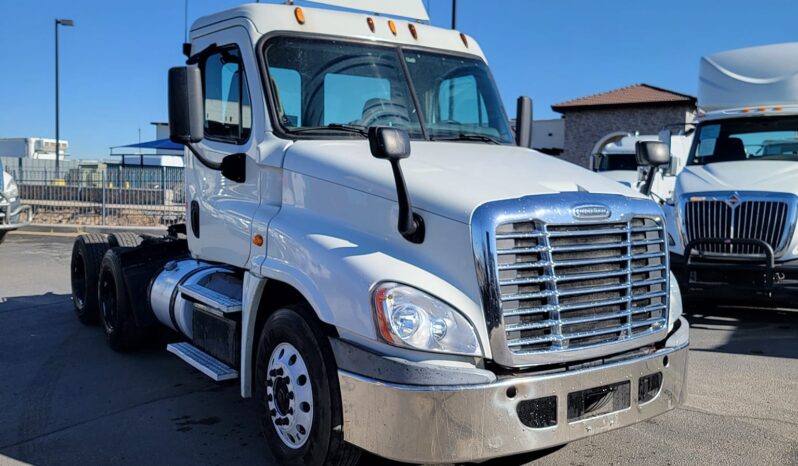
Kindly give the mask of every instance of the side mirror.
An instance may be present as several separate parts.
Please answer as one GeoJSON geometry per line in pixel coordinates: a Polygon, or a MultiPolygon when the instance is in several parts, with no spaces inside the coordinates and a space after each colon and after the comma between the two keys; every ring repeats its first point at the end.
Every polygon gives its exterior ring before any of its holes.
{"type": "Polygon", "coordinates": [[[654,178],[659,168],[669,164],[671,159],[669,146],[659,141],[639,141],[635,143],[636,158],[639,165],[648,167],[646,172],[644,181],[640,187],[640,192],[646,196],[650,196],[652,190],[654,178]]]}
{"type": "Polygon", "coordinates": [[[532,143],[532,98],[525,96],[520,96],[517,101],[516,123],[515,128],[517,146],[521,147],[530,148],[532,143]]]}
{"type": "Polygon", "coordinates": [[[170,140],[178,144],[189,145],[201,141],[204,136],[202,85],[199,68],[183,66],[170,68],[168,76],[168,100],[169,112],[170,140]]]}
{"type": "Polygon", "coordinates": [[[639,141],[635,143],[636,158],[639,165],[648,166],[657,168],[670,163],[670,151],[667,145],[659,141],[639,141]]]}
{"type": "Polygon", "coordinates": [[[402,129],[386,127],[369,127],[368,136],[371,153],[375,158],[387,160],[391,163],[396,187],[399,212],[397,228],[404,238],[411,242],[418,244],[424,242],[425,230],[423,218],[418,214],[414,212],[404,179],[400,164],[401,160],[410,156],[410,139],[408,133],[402,129]]]}
{"type": "Polygon", "coordinates": [[[402,129],[386,127],[370,127],[368,131],[368,138],[372,155],[376,158],[390,160],[400,160],[409,157],[410,153],[410,141],[408,133],[402,129]]]}

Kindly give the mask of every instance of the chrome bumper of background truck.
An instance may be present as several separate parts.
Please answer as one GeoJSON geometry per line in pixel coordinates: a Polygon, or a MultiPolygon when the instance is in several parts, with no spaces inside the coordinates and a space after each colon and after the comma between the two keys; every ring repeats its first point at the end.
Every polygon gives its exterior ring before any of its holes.
{"type": "Polygon", "coordinates": [[[4,231],[13,230],[29,225],[32,220],[32,211],[31,206],[25,206],[20,204],[19,200],[12,203],[9,203],[7,198],[0,192],[0,232],[4,231]],[[24,211],[28,214],[25,222],[19,222],[19,217],[24,211]]]}
{"type": "Polygon", "coordinates": [[[344,422],[343,429],[346,441],[379,455],[394,460],[417,463],[477,461],[543,449],[567,443],[584,437],[630,425],[666,412],[680,405],[685,400],[688,352],[688,323],[681,317],[679,327],[668,339],[664,348],[643,357],[586,369],[543,375],[517,376],[486,384],[451,386],[426,386],[393,384],[339,369],[344,422]],[[567,400],[570,393],[625,381],[631,382],[631,403],[628,408],[579,421],[569,422],[567,400]],[[517,412],[518,402],[552,396],[557,396],[557,423],[554,427],[530,428],[522,423],[517,412]],[[659,392],[649,401],[638,404],[638,382],[640,377],[661,372],[663,376],[659,392]]]}

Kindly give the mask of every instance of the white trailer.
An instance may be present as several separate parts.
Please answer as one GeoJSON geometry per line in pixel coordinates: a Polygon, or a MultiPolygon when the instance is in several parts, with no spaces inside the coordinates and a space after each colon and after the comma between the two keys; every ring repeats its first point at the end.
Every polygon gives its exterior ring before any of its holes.
{"type": "MultiPolygon", "coordinates": [[[[362,449],[393,460],[421,463],[476,461],[544,449],[639,422],[674,409],[685,400],[688,336],[678,289],[667,268],[667,245],[661,209],[655,202],[587,170],[528,149],[522,130],[515,140],[478,41],[462,33],[387,15],[424,20],[421,1],[337,1],[333,3],[379,11],[380,15],[271,4],[249,4],[197,20],[191,28],[188,65],[170,69],[170,139],[186,145],[187,226],[171,228],[169,236],[143,239],[131,234],[81,236],[75,243],[71,267],[74,304],[83,323],[101,322],[112,349],[131,350],[161,325],[178,334],[181,341],[166,348],[214,380],[238,379],[242,397],[255,397],[267,443],[281,465],[353,464],[362,449]],[[210,107],[202,100],[222,100],[210,107]]],[[[529,128],[529,105],[520,105],[520,128],[529,128]]]]}
{"type": "MultiPolygon", "coordinates": [[[[32,159],[55,160],[55,151],[56,143],[54,139],[31,137],[26,137],[22,138],[0,138],[0,157],[7,157],[32,159]]],[[[66,154],[68,147],[68,141],[59,140],[60,152],[60,159],[63,160],[66,154]]]]}
{"type": "Polygon", "coordinates": [[[798,231],[795,226],[798,215],[798,43],[786,43],[728,51],[702,58],[700,66],[698,104],[705,113],[699,115],[694,139],[685,169],[678,175],[673,202],[665,208],[669,223],[669,236],[672,243],[671,262],[683,285],[696,299],[701,297],[723,300],[768,302],[794,307],[798,291],[798,231]]]}

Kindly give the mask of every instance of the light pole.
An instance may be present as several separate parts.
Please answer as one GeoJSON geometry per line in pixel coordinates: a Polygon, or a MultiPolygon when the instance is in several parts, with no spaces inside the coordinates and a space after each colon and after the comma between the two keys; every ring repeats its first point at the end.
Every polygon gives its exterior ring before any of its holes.
{"type": "Polygon", "coordinates": [[[457,12],[456,14],[457,6],[457,0],[452,0],[452,5],[451,24],[451,28],[452,30],[456,30],[456,20],[457,12]]]}
{"type": "Polygon", "coordinates": [[[69,27],[74,26],[74,21],[70,19],[55,19],[55,130],[56,136],[55,159],[55,166],[56,178],[60,177],[59,163],[60,150],[59,115],[59,58],[58,27],[59,25],[69,27]]]}

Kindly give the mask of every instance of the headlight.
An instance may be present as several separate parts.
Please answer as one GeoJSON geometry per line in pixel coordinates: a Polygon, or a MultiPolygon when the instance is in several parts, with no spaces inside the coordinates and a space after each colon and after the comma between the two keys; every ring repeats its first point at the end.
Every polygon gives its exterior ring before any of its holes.
{"type": "Polygon", "coordinates": [[[669,272],[670,282],[669,305],[669,313],[668,332],[670,333],[673,329],[676,322],[682,314],[682,299],[679,286],[678,281],[672,272],[669,272]]]}
{"type": "Polygon", "coordinates": [[[428,351],[475,356],[483,356],[474,327],[460,312],[438,299],[410,286],[387,282],[379,285],[373,292],[373,303],[379,333],[385,340],[393,345],[428,351]]]}
{"type": "Polygon", "coordinates": [[[6,197],[12,202],[16,200],[19,195],[19,191],[18,186],[12,178],[7,185],[5,192],[6,197]]]}

